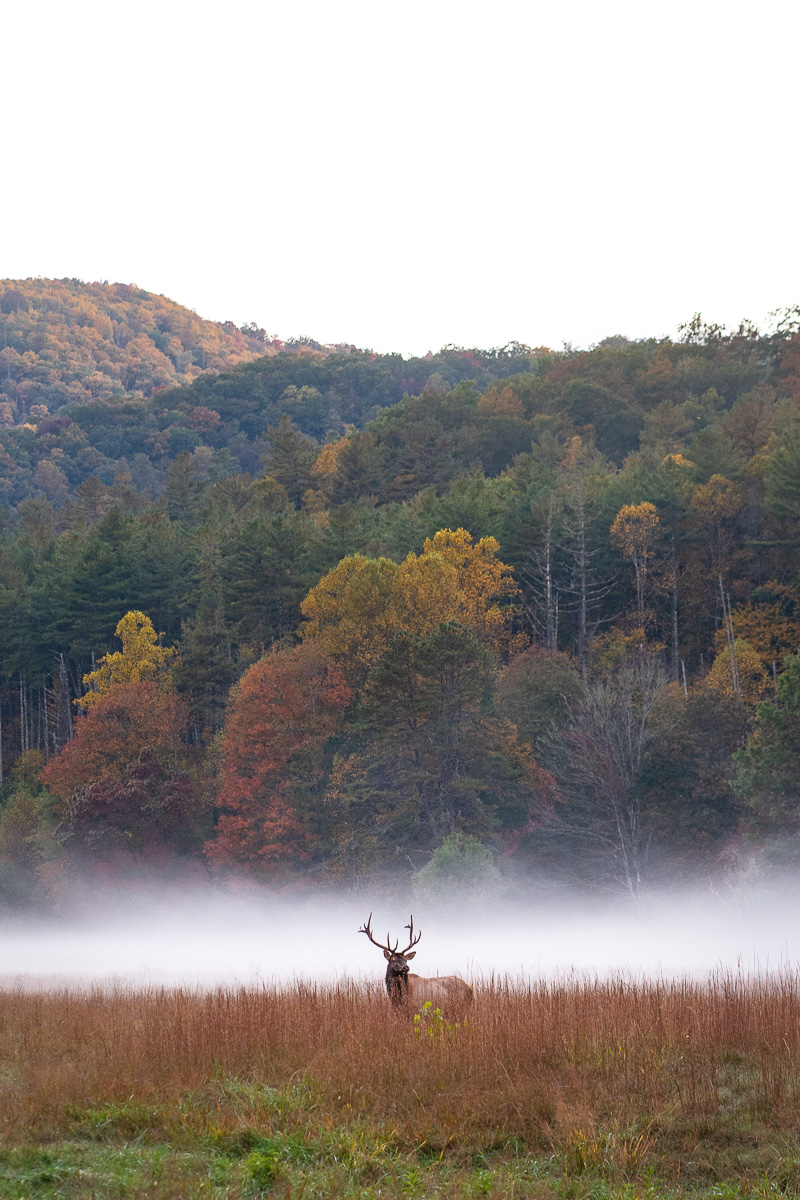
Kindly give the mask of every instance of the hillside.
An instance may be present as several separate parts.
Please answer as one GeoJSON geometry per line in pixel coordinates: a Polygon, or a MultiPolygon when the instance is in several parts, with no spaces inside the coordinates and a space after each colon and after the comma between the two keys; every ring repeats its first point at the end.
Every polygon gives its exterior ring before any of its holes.
{"type": "Polygon", "coordinates": [[[129,284],[87,283],[72,279],[54,279],[0,280],[0,418],[6,424],[29,415],[34,406],[46,406],[51,413],[67,403],[88,402],[133,392],[148,396],[157,388],[191,381],[203,371],[222,371],[274,349],[264,339],[263,331],[251,330],[249,336],[229,324],[224,326],[208,320],[162,296],[158,296],[129,284]]]}

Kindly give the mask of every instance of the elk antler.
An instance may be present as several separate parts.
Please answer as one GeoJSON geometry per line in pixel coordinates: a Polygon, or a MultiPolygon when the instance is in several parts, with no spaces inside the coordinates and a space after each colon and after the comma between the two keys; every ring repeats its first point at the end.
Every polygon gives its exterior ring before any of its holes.
{"type": "Polygon", "coordinates": [[[414,937],[413,917],[413,913],[410,919],[410,923],[405,926],[410,932],[410,940],[409,944],[401,954],[406,954],[416,944],[417,944],[421,937],[421,931],[414,937]]]}
{"type": "Polygon", "coordinates": [[[359,928],[358,932],[366,934],[370,941],[375,945],[391,954],[395,954],[400,940],[396,941],[394,949],[391,948],[389,934],[387,931],[387,945],[380,944],[372,935],[371,924],[372,913],[370,913],[368,920],[365,925],[359,928]]]}

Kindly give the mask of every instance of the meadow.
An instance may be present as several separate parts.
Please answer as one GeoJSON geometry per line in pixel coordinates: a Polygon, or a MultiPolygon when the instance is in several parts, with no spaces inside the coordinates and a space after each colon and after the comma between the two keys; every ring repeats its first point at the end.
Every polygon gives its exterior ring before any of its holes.
{"type": "Polygon", "coordinates": [[[788,971],[768,978],[719,973],[708,982],[567,977],[551,982],[484,979],[467,1014],[394,1014],[379,989],[354,984],[203,990],[175,989],[3,990],[0,994],[0,1196],[7,1197],[493,1197],[767,1197],[800,1193],[800,978],[788,971]]]}

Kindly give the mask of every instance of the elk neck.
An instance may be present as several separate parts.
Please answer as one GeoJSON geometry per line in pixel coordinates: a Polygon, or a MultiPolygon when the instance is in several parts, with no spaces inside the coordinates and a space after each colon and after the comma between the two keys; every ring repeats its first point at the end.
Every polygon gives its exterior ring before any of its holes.
{"type": "Polygon", "coordinates": [[[392,972],[391,963],[386,972],[385,982],[388,995],[393,1005],[397,1006],[403,1003],[409,993],[408,970],[401,972],[392,972]]]}

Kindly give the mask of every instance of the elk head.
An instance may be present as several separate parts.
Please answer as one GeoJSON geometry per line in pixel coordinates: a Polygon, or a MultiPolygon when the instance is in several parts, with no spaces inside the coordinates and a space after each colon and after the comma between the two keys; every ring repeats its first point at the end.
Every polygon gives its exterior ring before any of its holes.
{"type": "Polygon", "coordinates": [[[408,991],[409,961],[415,957],[416,951],[412,949],[420,939],[421,933],[414,934],[412,915],[409,925],[405,926],[410,932],[410,940],[405,950],[399,951],[399,939],[391,946],[389,934],[387,932],[387,944],[380,943],[373,936],[371,926],[371,912],[368,921],[357,931],[365,934],[373,944],[382,949],[387,962],[387,967],[385,983],[388,995],[394,1004],[401,1003],[408,991]]]}

